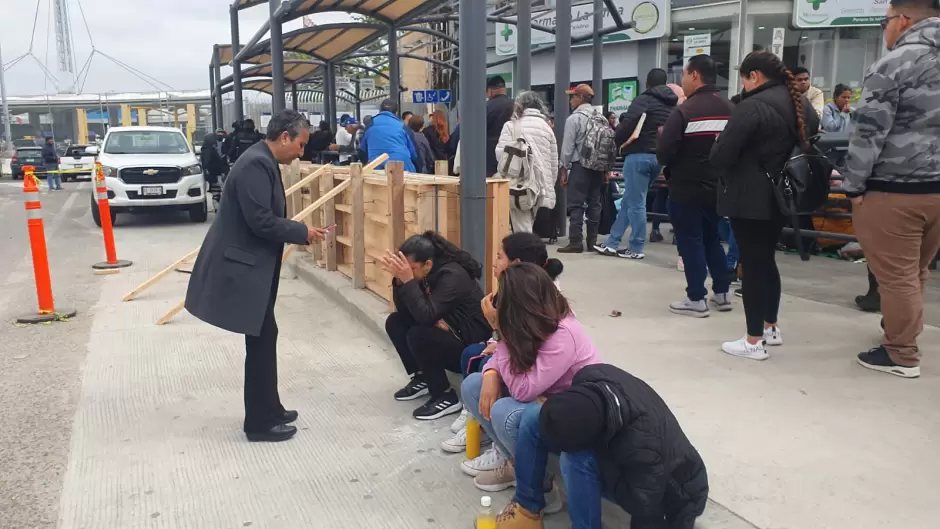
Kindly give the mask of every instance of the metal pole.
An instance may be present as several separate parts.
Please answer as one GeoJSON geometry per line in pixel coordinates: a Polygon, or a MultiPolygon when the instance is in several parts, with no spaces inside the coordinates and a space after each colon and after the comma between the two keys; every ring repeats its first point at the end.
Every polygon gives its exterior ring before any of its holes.
{"type": "Polygon", "coordinates": [[[390,26],[388,36],[389,73],[390,83],[390,88],[389,97],[400,104],[400,68],[398,51],[397,32],[394,26],[390,26]]]}
{"type": "Polygon", "coordinates": [[[326,70],[325,83],[325,98],[329,103],[328,110],[326,117],[331,131],[335,132],[337,112],[336,75],[333,63],[328,61],[325,66],[326,70]]]}
{"type": "Polygon", "coordinates": [[[291,83],[291,95],[292,109],[296,112],[298,109],[298,96],[297,87],[296,83],[291,83]]]}
{"type": "Polygon", "coordinates": [[[2,115],[4,136],[5,142],[0,142],[0,151],[5,150],[6,146],[12,142],[10,116],[7,98],[5,80],[3,71],[2,52],[0,50],[0,103],[2,103],[2,115]]]}
{"type": "Polygon", "coordinates": [[[214,131],[219,127],[218,122],[219,124],[216,102],[215,89],[216,91],[214,67],[210,64],[209,71],[209,79],[210,101],[210,111],[212,131],[214,131]]]}
{"type": "Polygon", "coordinates": [[[362,123],[361,106],[361,97],[362,97],[360,85],[360,81],[355,79],[356,92],[355,111],[355,115],[357,122],[362,123]]]}
{"type": "MultiPolygon", "coordinates": [[[[238,11],[234,4],[230,8],[231,32],[231,42],[233,58],[232,66],[233,70],[232,78],[235,114],[234,120],[241,122],[244,118],[243,95],[240,69],[241,63],[235,58],[241,50],[239,30],[239,20],[238,11]]],[[[221,80],[218,54],[216,54],[215,62],[216,66],[216,78],[221,80]]],[[[220,120],[222,120],[222,96],[220,90],[218,95],[220,112],[220,120]]]]}
{"type": "Polygon", "coordinates": [[[516,80],[514,85],[518,86],[518,92],[530,90],[531,86],[531,36],[532,30],[531,25],[531,0],[520,0],[518,4],[517,45],[516,80]]]}
{"type": "MultiPolygon", "coordinates": [[[[571,0],[556,0],[556,32],[555,65],[554,114],[556,139],[560,150],[563,142],[565,123],[569,115],[569,99],[566,93],[570,82],[571,13],[571,0]]],[[[556,182],[556,205],[554,211],[554,216],[559,235],[565,235],[567,226],[566,218],[567,206],[566,188],[562,187],[560,177],[556,182]]]]}
{"type": "Polygon", "coordinates": [[[276,13],[280,5],[280,0],[269,0],[270,16],[270,48],[272,60],[272,112],[277,113],[285,108],[284,65],[282,33],[282,24],[276,13]]]}
{"type": "MultiPolygon", "coordinates": [[[[479,263],[485,263],[486,251],[486,197],[486,114],[481,111],[486,105],[486,49],[482,46],[466,46],[460,50],[459,79],[460,97],[458,104],[461,127],[460,155],[462,162],[460,180],[461,186],[460,235],[462,248],[469,252],[479,263]]],[[[477,42],[486,31],[486,1],[464,1],[459,3],[459,35],[461,43],[477,42]]]]}
{"type": "Polygon", "coordinates": [[[603,43],[600,31],[603,27],[604,20],[603,13],[603,0],[594,0],[593,39],[593,68],[592,87],[595,94],[594,105],[604,105],[603,72],[603,43]]]}

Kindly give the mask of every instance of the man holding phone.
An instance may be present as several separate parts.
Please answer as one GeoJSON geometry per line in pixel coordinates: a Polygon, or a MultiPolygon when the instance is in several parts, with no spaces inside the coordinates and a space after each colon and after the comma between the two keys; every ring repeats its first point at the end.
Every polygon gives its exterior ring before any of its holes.
{"type": "Polygon", "coordinates": [[[309,122],[294,110],[284,110],[272,116],[264,140],[248,148],[233,165],[223,191],[223,204],[201,247],[189,284],[185,307],[193,315],[211,325],[233,332],[245,335],[246,351],[244,393],[245,412],[244,429],[249,441],[284,441],[296,434],[297,429],[289,424],[298,418],[298,413],[282,406],[278,395],[276,349],[278,330],[274,315],[284,244],[303,244],[324,238],[329,229],[315,228],[286,218],[286,200],[278,164],[289,164],[300,157],[309,138],[309,122]]]}

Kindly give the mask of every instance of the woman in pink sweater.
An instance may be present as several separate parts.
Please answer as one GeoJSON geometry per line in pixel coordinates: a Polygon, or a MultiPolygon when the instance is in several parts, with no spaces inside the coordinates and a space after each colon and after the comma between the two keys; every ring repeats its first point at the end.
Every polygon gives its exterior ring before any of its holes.
{"type": "Polygon", "coordinates": [[[498,303],[493,307],[493,293],[483,299],[483,313],[501,336],[492,359],[486,364],[483,373],[470,374],[462,384],[461,391],[465,405],[493,441],[496,449],[482,455],[487,461],[467,461],[462,464],[463,471],[474,476],[477,487],[490,492],[503,490],[516,484],[511,460],[522,414],[527,408],[541,406],[541,398],[568,389],[576,373],[584,366],[601,362],[593,343],[575,317],[567,301],[541,267],[527,262],[510,265],[499,278],[498,303]]]}

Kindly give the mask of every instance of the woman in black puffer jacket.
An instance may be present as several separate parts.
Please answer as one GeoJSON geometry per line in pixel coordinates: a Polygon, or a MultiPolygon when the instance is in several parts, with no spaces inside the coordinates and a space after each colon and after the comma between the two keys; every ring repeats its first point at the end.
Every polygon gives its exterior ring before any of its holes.
{"type": "Polygon", "coordinates": [[[820,120],[814,109],[796,88],[794,77],[777,56],[767,51],[754,51],[746,57],[739,70],[745,90],[728,123],[713,147],[710,156],[711,163],[723,173],[718,190],[718,210],[720,215],[729,217],[739,250],[743,276],[742,288],[748,335],[739,340],[722,344],[722,350],[729,354],[761,361],[767,358],[766,345],[783,345],[782,336],[777,321],[781,292],[780,276],[775,261],[775,249],[785,221],[776,201],[770,175],[778,175],[797,145],[809,150],[809,139],[817,134],[820,120]]]}

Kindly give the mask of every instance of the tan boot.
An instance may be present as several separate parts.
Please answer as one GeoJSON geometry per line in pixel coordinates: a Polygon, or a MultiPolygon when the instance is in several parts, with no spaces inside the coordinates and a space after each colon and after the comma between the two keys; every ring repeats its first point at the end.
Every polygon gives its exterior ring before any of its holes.
{"type": "Polygon", "coordinates": [[[497,529],[544,529],[542,515],[530,513],[515,502],[510,502],[496,518],[496,525],[497,529]]]}

